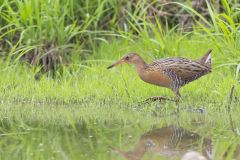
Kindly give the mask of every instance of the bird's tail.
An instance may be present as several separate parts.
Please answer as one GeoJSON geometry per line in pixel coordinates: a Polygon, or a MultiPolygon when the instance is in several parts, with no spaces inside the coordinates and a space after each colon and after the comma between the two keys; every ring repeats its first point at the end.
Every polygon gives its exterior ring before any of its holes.
{"type": "Polygon", "coordinates": [[[211,55],[212,49],[209,49],[204,55],[202,58],[196,60],[196,62],[199,62],[200,63],[208,66],[211,67],[211,55]]]}

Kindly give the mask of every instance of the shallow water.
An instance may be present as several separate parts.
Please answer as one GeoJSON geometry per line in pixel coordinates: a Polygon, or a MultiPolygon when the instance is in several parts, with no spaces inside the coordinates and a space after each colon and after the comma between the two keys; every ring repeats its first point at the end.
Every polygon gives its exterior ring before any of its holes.
{"type": "Polygon", "coordinates": [[[45,106],[41,105],[10,105],[7,107],[1,105],[0,147],[0,159],[98,159],[117,159],[122,160],[126,159],[130,160],[153,159],[180,159],[187,151],[197,151],[203,155],[208,159],[215,159],[219,160],[224,159],[240,159],[240,139],[237,132],[238,124],[236,111],[232,115],[235,132],[232,131],[228,116],[223,112],[205,109],[204,112],[195,112],[198,110],[192,110],[186,109],[177,114],[171,114],[174,108],[164,111],[164,109],[159,109],[157,104],[136,110],[135,106],[123,108],[122,106],[109,107],[104,105],[96,107],[95,104],[83,106],[76,105],[72,106],[45,106]]]}

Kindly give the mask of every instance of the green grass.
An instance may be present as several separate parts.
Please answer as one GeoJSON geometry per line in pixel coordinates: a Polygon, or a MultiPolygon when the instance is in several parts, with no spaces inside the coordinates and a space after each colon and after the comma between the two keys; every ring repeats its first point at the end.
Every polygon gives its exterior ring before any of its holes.
{"type": "MultiPolygon", "coordinates": [[[[133,66],[125,65],[108,71],[106,67],[123,55],[131,51],[137,51],[150,63],[152,59],[164,57],[162,52],[156,53],[157,46],[148,41],[148,45],[144,45],[146,41],[137,41],[133,43],[126,40],[113,40],[110,44],[102,43],[96,53],[86,61],[77,62],[71,65],[71,74],[67,69],[62,78],[53,79],[45,75],[38,81],[34,80],[35,71],[20,63],[6,67],[5,62],[2,61],[0,81],[2,85],[0,89],[1,104],[0,108],[1,112],[1,136],[0,145],[2,149],[1,159],[121,159],[118,155],[108,148],[112,146],[126,151],[134,148],[140,136],[153,128],[158,128],[175,123],[185,128],[213,140],[215,159],[219,159],[228,148],[240,143],[239,138],[239,94],[240,89],[236,75],[236,67],[232,65],[221,66],[224,62],[224,54],[206,37],[191,36],[182,39],[178,51],[174,52],[175,48],[170,48],[173,52],[166,56],[181,56],[195,59],[201,56],[208,48],[213,48],[213,72],[186,86],[181,90],[182,98],[180,105],[181,111],[179,116],[166,116],[177,109],[176,104],[171,102],[142,105],[138,103],[148,97],[162,95],[170,97],[175,97],[170,90],[144,83],[138,77],[133,66]],[[235,85],[232,107],[233,126],[236,133],[232,132],[230,122],[226,108],[229,98],[230,89],[233,84],[235,85]],[[204,108],[206,112],[204,115],[188,112],[188,108],[204,108]],[[199,121],[199,117],[205,121],[202,125],[194,125],[192,121],[199,121]],[[127,138],[130,134],[132,139],[127,138]]],[[[150,156],[155,159],[159,159],[157,155],[145,154],[146,159],[150,156]]],[[[175,43],[174,38],[168,40],[165,44],[175,43]]]]}
{"type": "MultiPolygon", "coordinates": [[[[171,2],[160,6],[161,9],[170,5],[181,7],[179,14],[184,11],[192,15],[195,23],[191,32],[187,32],[176,24],[163,23],[161,19],[155,16],[153,21],[148,21],[146,11],[152,7],[156,7],[157,1],[150,3],[137,1],[133,9],[129,3],[109,0],[82,1],[77,4],[77,0],[63,1],[56,0],[52,3],[45,1],[14,1],[0,0],[0,57],[0,159],[6,160],[19,159],[100,159],[121,159],[121,157],[112,151],[108,147],[120,148],[125,151],[133,150],[142,134],[154,129],[170,125],[177,125],[204,137],[212,139],[214,160],[222,160],[224,153],[228,152],[228,160],[233,159],[233,154],[240,142],[240,126],[239,109],[240,99],[239,70],[240,56],[239,8],[236,1],[232,1],[229,5],[226,0],[221,1],[225,10],[220,14],[213,3],[207,3],[209,18],[202,15],[190,7],[188,3],[171,2]],[[109,70],[105,69],[113,62],[129,52],[137,52],[149,63],[156,59],[166,57],[184,57],[194,59],[200,58],[209,48],[213,49],[212,56],[213,69],[211,73],[187,85],[180,90],[182,98],[179,104],[180,114],[170,115],[177,110],[176,104],[171,102],[155,103],[143,105],[138,103],[151,96],[165,96],[174,98],[174,94],[168,89],[162,88],[145,83],[138,77],[133,66],[127,64],[109,70]],[[39,54],[39,58],[50,55],[67,58],[67,62],[57,70],[53,79],[47,71],[37,82],[33,77],[45,66],[41,64],[33,66],[23,60],[28,55],[39,54]],[[227,109],[231,86],[235,86],[230,114],[227,109]],[[187,110],[201,108],[205,110],[204,114],[190,112],[187,110]]],[[[148,153],[143,159],[165,159],[156,154],[148,153]]]]}
{"type": "MultiPolygon", "coordinates": [[[[133,66],[127,64],[107,71],[106,67],[122,56],[132,51],[138,52],[149,63],[153,60],[158,58],[179,56],[196,59],[202,56],[209,48],[213,48],[212,58],[213,68],[213,72],[186,86],[181,91],[185,100],[190,102],[201,101],[206,98],[210,101],[223,101],[227,99],[230,89],[233,84],[238,87],[238,76],[237,63],[233,63],[225,57],[225,53],[220,52],[224,48],[216,48],[215,43],[208,39],[208,37],[190,36],[182,39],[177,51],[175,46],[169,47],[177,41],[179,37],[175,38],[167,39],[166,43],[170,51],[167,55],[163,52],[158,51],[158,47],[153,41],[147,41],[147,45],[145,40],[133,42],[126,40],[114,40],[109,44],[102,43],[97,52],[92,55],[88,60],[73,63],[68,67],[71,69],[65,70],[63,77],[56,79],[49,78],[46,74],[40,81],[34,81],[34,76],[35,70],[28,67],[20,63],[6,67],[5,62],[2,62],[0,79],[1,83],[1,97],[5,100],[20,99],[24,99],[31,102],[58,101],[72,101],[76,100],[80,101],[86,99],[103,99],[108,97],[110,98],[137,101],[152,95],[165,95],[174,96],[170,90],[158,87],[142,82],[138,77],[133,66]]],[[[234,58],[236,53],[228,53],[229,59],[234,58]]],[[[235,92],[237,96],[239,91],[237,87],[235,92]]]]}

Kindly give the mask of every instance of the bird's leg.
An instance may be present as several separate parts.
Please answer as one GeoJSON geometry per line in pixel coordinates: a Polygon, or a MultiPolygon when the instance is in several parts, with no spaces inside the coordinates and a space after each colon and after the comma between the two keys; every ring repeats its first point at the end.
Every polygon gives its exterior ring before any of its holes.
{"type": "Polygon", "coordinates": [[[181,95],[179,91],[179,89],[175,90],[174,92],[176,95],[176,97],[178,100],[179,101],[181,97],[181,95]]]}
{"type": "Polygon", "coordinates": [[[177,89],[173,92],[176,94],[176,104],[177,108],[177,112],[178,114],[180,110],[179,103],[181,96],[179,92],[179,89],[177,89]]]}

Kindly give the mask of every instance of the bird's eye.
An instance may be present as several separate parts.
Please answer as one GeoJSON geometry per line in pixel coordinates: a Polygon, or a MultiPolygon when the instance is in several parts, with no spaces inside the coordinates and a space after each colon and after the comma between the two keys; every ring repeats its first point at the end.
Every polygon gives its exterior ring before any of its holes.
{"type": "Polygon", "coordinates": [[[129,60],[129,56],[125,56],[127,57],[124,59],[129,60]]]}

